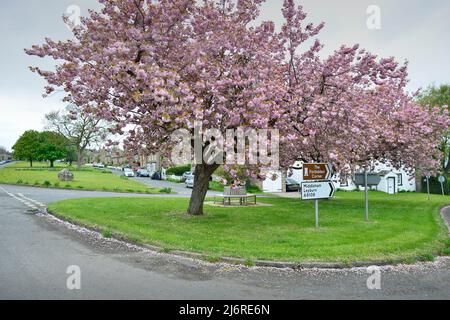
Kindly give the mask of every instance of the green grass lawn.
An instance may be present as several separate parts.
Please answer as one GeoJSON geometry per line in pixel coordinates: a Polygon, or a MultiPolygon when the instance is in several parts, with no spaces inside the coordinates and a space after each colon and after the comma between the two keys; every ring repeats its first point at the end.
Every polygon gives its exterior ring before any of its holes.
{"type": "Polygon", "coordinates": [[[433,195],[428,202],[426,194],[406,193],[392,195],[376,192],[370,192],[370,222],[364,222],[364,204],[362,192],[338,192],[332,201],[320,201],[320,229],[314,229],[314,215],[313,202],[306,202],[298,199],[266,198],[258,199],[273,206],[226,208],[205,205],[206,215],[202,217],[190,217],[184,214],[188,204],[188,199],[178,198],[125,199],[121,198],[107,199],[82,199],[68,200],[52,204],[49,209],[56,214],[77,222],[128,238],[137,242],[157,245],[167,250],[178,249],[201,253],[206,257],[226,256],[243,258],[249,261],[260,259],[297,262],[316,261],[336,261],[345,262],[370,260],[401,259],[406,262],[431,258],[433,254],[448,252],[447,230],[439,214],[439,208],[450,203],[450,197],[433,195]]]}
{"type": "Polygon", "coordinates": [[[50,168],[44,163],[35,163],[33,168],[29,168],[28,163],[24,162],[17,162],[0,170],[0,183],[7,184],[14,184],[36,186],[59,188],[87,190],[94,190],[120,192],[153,193],[159,193],[160,189],[151,188],[132,180],[111,173],[110,171],[90,168],[85,168],[78,170],[74,167],[68,167],[74,173],[74,180],[70,182],[61,182],[58,178],[58,172],[66,165],[57,164],[55,168],[50,168]]]}

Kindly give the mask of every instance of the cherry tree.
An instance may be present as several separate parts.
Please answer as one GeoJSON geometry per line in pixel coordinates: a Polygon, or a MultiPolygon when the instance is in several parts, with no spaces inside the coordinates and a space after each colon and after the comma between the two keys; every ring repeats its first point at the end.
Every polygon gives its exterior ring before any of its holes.
{"type": "MultiPolygon", "coordinates": [[[[369,164],[376,160],[411,166],[424,165],[434,168],[435,138],[443,127],[448,125],[448,114],[429,112],[414,104],[405,90],[407,79],[407,65],[399,65],[393,58],[381,59],[355,46],[343,46],[328,58],[322,60],[319,55],[322,45],[317,39],[313,41],[325,24],[305,24],[306,13],[291,0],[285,0],[283,7],[284,22],[279,32],[272,21],[258,22],[262,0],[161,0],[156,2],[148,0],[99,0],[103,5],[101,12],[91,12],[74,31],[75,39],[57,42],[50,39],[27,50],[27,54],[56,59],[58,63],[55,71],[45,71],[35,67],[30,68],[48,80],[47,95],[61,87],[66,93],[65,101],[84,107],[85,111],[114,124],[114,132],[127,135],[126,146],[129,150],[157,151],[168,154],[173,146],[171,135],[183,128],[194,135],[195,123],[201,123],[202,130],[215,129],[221,132],[238,128],[261,129],[278,129],[281,137],[279,155],[282,168],[288,168],[296,159],[333,162],[338,169],[369,164]],[[308,40],[313,44],[302,50],[308,40]]],[[[218,167],[218,163],[197,163],[195,170],[196,174],[188,214],[203,215],[203,202],[207,191],[209,178],[218,167]]],[[[262,165],[248,166],[249,173],[257,174],[262,165]]],[[[208,147],[206,143],[200,147],[203,151],[208,147]]],[[[234,171],[232,164],[225,170],[234,171]]]]}

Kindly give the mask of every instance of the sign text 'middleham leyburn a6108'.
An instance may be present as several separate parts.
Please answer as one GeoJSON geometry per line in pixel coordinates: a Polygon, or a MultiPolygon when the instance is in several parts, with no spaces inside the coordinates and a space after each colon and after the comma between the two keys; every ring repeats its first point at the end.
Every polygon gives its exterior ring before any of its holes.
{"type": "Polygon", "coordinates": [[[327,199],[332,198],[335,192],[335,188],[332,181],[318,181],[316,182],[304,182],[300,185],[302,186],[301,191],[302,199],[304,200],[327,199]]]}

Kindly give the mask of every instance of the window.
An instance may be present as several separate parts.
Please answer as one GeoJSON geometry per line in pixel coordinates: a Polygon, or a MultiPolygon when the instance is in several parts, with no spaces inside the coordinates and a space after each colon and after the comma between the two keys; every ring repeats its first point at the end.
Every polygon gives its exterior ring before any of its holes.
{"type": "Polygon", "coordinates": [[[340,175],[340,186],[343,187],[347,187],[348,185],[348,180],[347,175],[340,175]]]}
{"type": "Polygon", "coordinates": [[[398,179],[397,180],[397,184],[398,186],[402,186],[403,184],[402,178],[402,174],[400,173],[398,174],[397,175],[398,179]]]}

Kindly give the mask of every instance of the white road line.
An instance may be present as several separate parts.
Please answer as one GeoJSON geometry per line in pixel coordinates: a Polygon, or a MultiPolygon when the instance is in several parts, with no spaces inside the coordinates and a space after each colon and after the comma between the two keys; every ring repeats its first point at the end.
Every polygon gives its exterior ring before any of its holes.
{"type": "MultiPolygon", "coordinates": [[[[31,199],[26,197],[22,194],[18,193],[17,196],[14,194],[9,192],[5,189],[2,187],[0,187],[0,191],[1,190],[7,194],[9,196],[15,199],[32,209],[36,210],[39,208],[36,206],[35,205],[37,201],[31,199]]],[[[41,206],[43,206],[44,207],[46,205],[41,204],[41,206]]]]}
{"type": "Polygon", "coordinates": [[[18,193],[19,196],[37,205],[42,207],[46,207],[47,206],[42,203],[33,199],[29,198],[25,196],[21,193],[18,193]]]}

